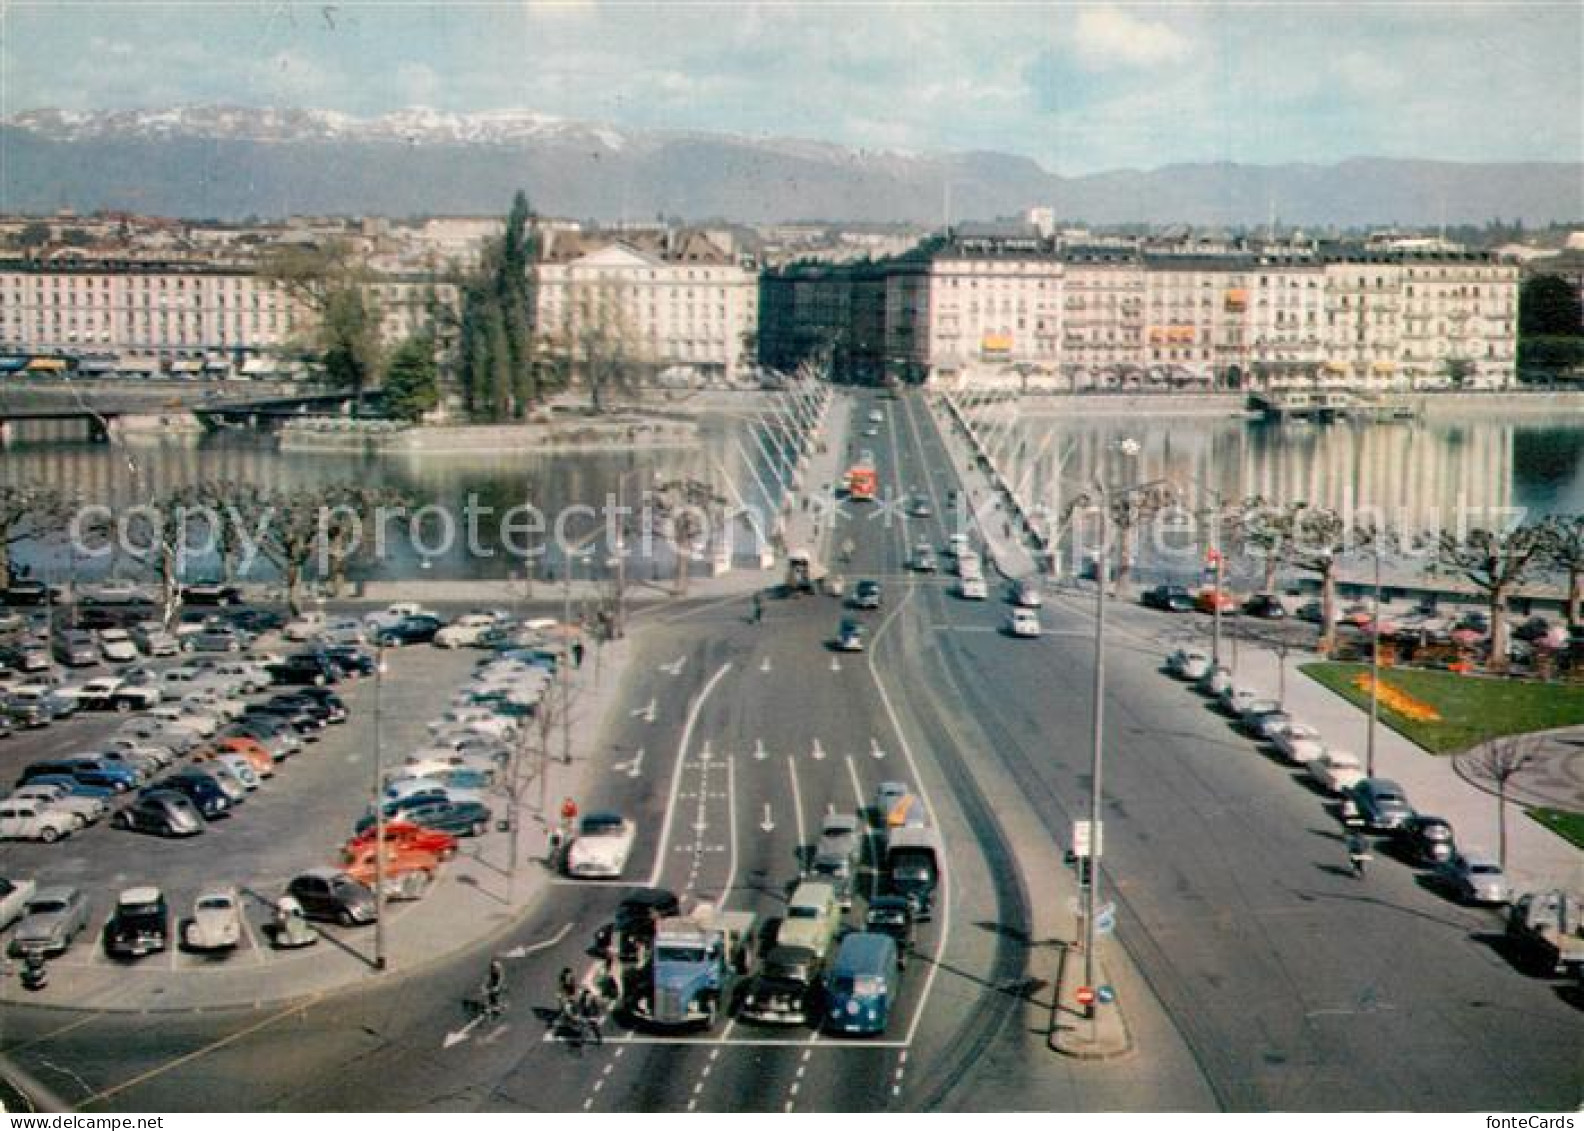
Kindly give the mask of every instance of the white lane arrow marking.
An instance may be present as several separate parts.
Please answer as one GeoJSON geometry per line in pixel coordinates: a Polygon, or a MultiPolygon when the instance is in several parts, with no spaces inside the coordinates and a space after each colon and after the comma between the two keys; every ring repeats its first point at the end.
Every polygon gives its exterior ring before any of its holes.
{"type": "Polygon", "coordinates": [[[760,825],[761,830],[766,833],[774,831],[775,826],[772,815],[770,802],[764,803],[764,817],[760,825]]]}
{"type": "Polygon", "coordinates": [[[826,757],[826,753],[819,739],[815,738],[812,745],[811,756],[815,761],[821,761],[826,757]]]}
{"type": "Polygon", "coordinates": [[[568,922],[562,926],[558,932],[550,938],[531,944],[521,945],[501,953],[499,957],[506,960],[515,960],[524,958],[531,954],[558,945],[574,926],[573,922],[568,922]]]}
{"type": "Polygon", "coordinates": [[[631,711],[631,716],[641,718],[648,723],[654,723],[657,713],[657,700],[652,698],[646,706],[631,711]]]}
{"type": "Polygon", "coordinates": [[[753,757],[758,761],[763,761],[768,757],[768,753],[763,743],[762,739],[756,739],[753,753],[753,757]]]}
{"type": "Polygon", "coordinates": [[[871,745],[870,754],[877,760],[882,759],[886,756],[885,751],[881,748],[876,739],[871,738],[871,745]]]}
{"type": "Polygon", "coordinates": [[[759,667],[760,673],[770,673],[772,669],[771,657],[767,654],[763,659],[759,667]]]}
{"type": "Polygon", "coordinates": [[[481,1012],[459,1030],[447,1032],[443,1040],[442,1047],[448,1049],[467,1040],[472,1030],[486,1018],[481,1012]]]}
{"type": "Polygon", "coordinates": [[[830,662],[830,671],[835,672],[839,672],[842,670],[839,658],[833,655],[830,662]]]}
{"type": "Polygon", "coordinates": [[[687,657],[685,654],[670,663],[658,665],[659,670],[666,672],[674,677],[679,676],[686,665],[687,657]]]}
{"type": "Polygon", "coordinates": [[[613,771],[626,773],[630,778],[638,778],[641,774],[641,769],[645,754],[645,750],[640,747],[632,759],[621,762],[613,763],[612,767],[613,771]]]}

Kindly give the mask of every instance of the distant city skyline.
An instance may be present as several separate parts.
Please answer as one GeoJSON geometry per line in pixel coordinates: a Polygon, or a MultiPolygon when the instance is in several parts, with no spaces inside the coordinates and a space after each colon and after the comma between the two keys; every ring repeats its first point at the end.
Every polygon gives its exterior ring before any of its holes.
{"type": "Polygon", "coordinates": [[[990,150],[1023,155],[1062,175],[1192,162],[1327,163],[1355,156],[1419,157],[1459,161],[1584,161],[1584,83],[1578,65],[1584,10],[1577,2],[1258,4],[705,4],[651,5],[590,3],[296,4],[24,3],[0,13],[0,114],[33,109],[107,110],[203,104],[329,109],[367,118],[418,105],[452,113],[519,108],[628,128],[668,128],[808,139],[866,149],[923,152],[990,150]]]}

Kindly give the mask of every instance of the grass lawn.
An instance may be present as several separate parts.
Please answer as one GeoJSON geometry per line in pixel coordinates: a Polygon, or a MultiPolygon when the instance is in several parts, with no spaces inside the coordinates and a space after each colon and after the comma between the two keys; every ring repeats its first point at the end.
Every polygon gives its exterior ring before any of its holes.
{"type": "Polygon", "coordinates": [[[1581,849],[1584,849],[1584,814],[1553,808],[1540,807],[1527,810],[1529,816],[1581,849]]]}
{"type": "MultiPolygon", "coordinates": [[[[1457,753],[1490,738],[1584,723],[1584,687],[1470,676],[1447,672],[1382,668],[1382,683],[1432,708],[1441,717],[1437,721],[1413,719],[1388,706],[1384,699],[1380,704],[1380,720],[1434,754],[1457,753]]],[[[1368,665],[1321,662],[1303,665],[1300,670],[1367,711],[1370,696],[1351,682],[1356,676],[1368,673],[1368,665]]]]}

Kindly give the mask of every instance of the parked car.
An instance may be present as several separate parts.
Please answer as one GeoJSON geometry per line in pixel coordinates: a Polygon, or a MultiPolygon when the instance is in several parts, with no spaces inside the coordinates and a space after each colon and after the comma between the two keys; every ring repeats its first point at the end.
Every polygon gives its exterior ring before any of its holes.
{"type": "Polygon", "coordinates": [[[1223,614],[1236,612],[1237,603],[1232,594],[1224,590],[1217,590],[1213,588],[1208,588],[1200,591],[1194,598],[1194,606],[1197,611],[1208,614],[1214,613],[1218,607],[1223,614]]]}
{"type": "Polygon", "coordinates": [[[1324,753],[1326,748],[1318,731],[1313,727],[1300,722],[1290,720],[1274,729],[1270,736],[1270,740],[1277,751],[1288,761],[1295,764],[1305,764],[1324,753]]]}
{"type": "Polygon", "coordinates": [[[218,738],[213,745],[211,757],[216,758],[232,756],[244,759],[259,779],[266,779],[274,776],[276,759],[264,745],[250,737],[235,735],[225,735],[218,738]]]}
{"type": "Polygon", "coordinates": [[[1451,859],[1439,866],[1435,874],[1439,882],[1458,900],[1468,903],[1501,904],[1510,900],[1510,889],[1507,878],[1499,863],[1482,853],[1470,851],[1456,853],[1451,859]]]}
{"type": "Polygon", "coordinates": [[[185,948],[194,951],[220,951],[233,949],[240,944],[242,937],[242,915],[240,899],[236,889],[227,885],[202,889],[194,901],[192,917],[183,924],[182,943],[185,948]]]}
{"type": "Polygon", "coordinates": [[[493,613],[475,612],[464,614],[438,630],[433,639],[434,646],[444,648],[454,648],[476,646],[485,633],[494,628],[501,622],[499,616],[493,613]]]}
{"type": "Polygon", "coordinates": [[[376,666],[376,660],[360,647],[349,645],[331,645],[323,648],[322,655],[339,677],[357,677],[374,675],[376,666]]]}
{"type": "MultiPolygon", "coordinates": [[[[216,778],[193,766],[159,780],[156,787],[142,795],[144,800],[155,794],[174,793],[186,799],[191,807],[202,819],[194,829],[191,822],[182,820],[173,815],[168,821],[150,808],[143,816],[155,823],[155,827],[137,831],[155,831],[165,835],[195,835],[203,830],[204,823],[228,815],[233,807],[232,799],[216,778]]],[[[130,807],[119,812],[131,813],[130,807]]],[[[121,827],[134,828],[134,824],[121,827]]]]}
{"type": "Polygon", "coordinates": [[[160,703],[162,694],[157,687],[129,685],[123,679],[107,676],[89,680],[77,689],[75,697],[81,710],[90,711],[112,710],[122,712],[152,708],[160,703]]]}
{"type": "Polygon", "coordinates": [[[1385,778],[1366,778],[1353,785],[1349,791],[1367,830],[1392,832],[1400,829],[1413,815],[1413,810],[1402,787],[1395,782],[1385,778]]]}
{"type": "Polygon", "coordinates": [[[565,853],[565,869],[570,876],[580,877],[619,878],[624,870],[636,837],[636,824],[612,811],[599,811],[585,815],[580,821],[574,836],[565,853]]]}
{"type": "Polygon", "coordinates": [[[0,649],[0,664],[22,673],[35,673],[48,671],[52,664],[50,652],[43,644],[33,640],[27,640],[0,649]]]}
{"type": "Polygon", "coordinates": [[[333,725],[345,723],[349,717],[349,712],[345,703],[338,694],[328,688],[316,687],[307,687],[293,694],[321,707],[326,712],[325,717],[327,722],[333,725]]]}
{"type": "Polygon", "coordinates": [[[1192,612],[1195,606],[1194,597],[1187,588],[1181,586],[1165,585],[1158,585],[1144,591],[1141,597],[1141,603],[1148,607],[1170,612],[1192,612]]]}
{"type": "MultiPolygon", "coordinates": [[[[384,827],[385,843],[409,847],[428,853],[441,860],[449,859],[455,855],[459,847],[458,838],[450,834],[421,826],[405,820],[398,819],[387,822],[384,827]]],[[[342,854],[344,862],[353,858],[363,849],[372,845],[375,840],[375,828],[371,826],[366,831],[349,839],[343,847],[342,854]]]]}
{"type": "Polygon", "coordinates": [[[0,876],[0,931],[4,929],[24,916],[29,901],[35,896],[37,889],[35,881],[28,879],[11,879],[0,876]]]}
{"type": "Polygon", "coordinates": [[[938,571],[939,567],[934,548],[927,544],[921,544],[915,547],[910,567],[917,572],[933,573],[938,571]]]}
{"type": "Polygon", "coordinates": [[[131,662],[138,658],[138,649],[126,629],[118,627],[100,629],[97,638],[100,652],[106,661],[117,663],[131,662]]]}
{"type": "Polygon", "coordinates": [[[142,653],[151,657],[157,657],[175,655],[179,650],[179,641],[159,623],[143,622],[132,626],[127,632],[129,637],[142,653]]]}
{"type": "Polygon", "coordinates": [[[288,885],[287,894],[296,899],[308,918],[336,922],[345,927],[373,923],[376,918],[376,904],[373,892],[365,885],[343,871],[332,868],[315,868],[298,875],[288,885]]]}
{"type": "Polygon", "coordinates": [[[388,899],[417,900],[425,894],[433,883],[440,864],[439,856],[408,843],[395,843],[387,839],[383,850],[378,850],[372,841],[343,855],[343,868],[348,875],[373,890],[383,863],[384,893],[388,899]]]}
{"type": "Polygon", "coordinates": [[[416,614],[379,627],[376,632],[377,641],[387,647],[399,646],[416,643],[429,643],[433,640],[444,623],[432,614],[416,614]]]}
{"type": "Polygon", "coordinates": [[[27,900],[24,914],[13,933],[7,948],[11,958],[23,958],[35,954],[47,957],[55,957],[65,952],[80,933],[86,929],[89,919],[89,902],[81,890],[70,886],[58,885],[40,889],[27,900]]]}
{"type": "Polygon", "coordinates": [[[1243,613],[1260,619],[1275,620],[1284,619],[1287,615],[1287,610],[1277,595],[1270,593],[1258,593],[1249,597],[1243,606],[1243,613]]]}
{"type": "Polygon", "coordinates": [[[60,603],[62,595],[59,588],[47,586],[42,582],[33,579],[12,577],[0,595],[0,603],[10,606],[34,607],[60,603]]]}
{"type": "Polygon", "coordinates": [[[183,645],[185,651],[211,653],[219,652],[230,653],[238,653],[246,649],[250,642],[245,633],[228,625],[219,623],[209,623],[185,639],[183,645]]]}
{"type": "Polygon", "coordinates": [[[215,582],[189,584],[180,590],[180,600],[187,605],[224,607],[240,603],[244,596],[238,586],[215,582]]]}
{"type": "MultiPolygon", "coordinates": [[[[409,805],[402,801],[386,802],[385,816],[387,820],[399,819],[428,828],[461,836],[480,836],[488,829],[492,812],[484,805],[472,802],[429,801],[409,805]]],[[[361,834],[375,826],[374,818],[371,812],[358,822],[354,833],[361,834]]]]}
{"type": "Polygon", "coordinates": [[[1041,607],[1043,603],[1043,598],[1037,582],[1030,578],[1024,578],[1017,581],[1012,588],[1011,598],[1014,604],[1024,609],[1036,609],[1041,607]]]}
{"type": "Polygon", "coordinates": [[[1279,705],[1276,700],[1255,701],[1240,717],[1238,725],[1248,734],[1258,740],[1264,741],[1272,738],[1277,729],[1293,721],[1293,716],[1279,705]]]}
{"type": "Polygon", "coordinates": [[[281,662],[269,664],[267,668],[276,684],[323,686],[332,685],[338,681],[339,674],[334,664],[319,652],[301,652],[285,657],[281,662]]]}
{"type": "Polygon", "coordinates": [[[286,640],[294,642],[306,642],[316,640],[328,621],[323,612],[311,611],[300,615],[287,622],[282,628],[282,634],[286,640]]]}
{"type": "Polygon", "coordinates": [[[285,622],[281,615],[270,610],[249,608],[234,610],[225,614],[225,620],[235,627],[255,637],[264,633],[282,628],[285,622]]]}
{"type": "Polygon", "coordinates": [[[94,758],[64,758],[34,762],[25,767],[19,780],[23,785],[39,777],[66,775],[85,785],[105,787],[119,793],[128,791],[137,784],[136,775],[127,767],[116,765],[94,758]]]}
{"type": "Polygon", "coordinates": [[[68,836],[80,826],[77,816],[68,810],[50,805],[35,798],[9,798],[0,802],[0,840],[36,840],[49,844],[68,836]]]}
{"type": "MultiPolygon", "coordinates": [[[[1299,606],[1295,613],[1296,618],[1308,623],[1321,624],[1324,618],[1323,603],[1318,600],[1311,600],[1299,606]]],[[[1340,613],[1334,610],[1332,617],[1334,623],[1340,620],[1340,613]]]]}
{"type": "Polygon", "coordinates": [[[139,586],[127,579],[110,578],[98,583],[79,586],[77,590],[77,599],[80,604],[91,605],[125,605],[151,602],[151,596],[139,586]]]}
{"type": "Polygon", "coordinates": [[[1265,704],[1274,704],[1275,700],[1258,689],[1234,683],[1226,687],[1217,697],[1217,705],[1221,712],[1235,718],[1240,716],[1256,703],[1265,704]]]}
{"type": "Polygon", "coordinates": [[[108,803],[101,797],[79,795],[62,784],[40,782],[35,780],[20,786],[12,792],[7,800],[33,800],[49,808],[64,810],[76,815],[79,829],[95,823],[109,811],[108,803]]]}
{"type": "Polygon", "coordinates": [[[103,949],[109,957],[120,959],[138,958],[165,950],[168,944],[169,912],[163,893],[154,886],[140,886],[123,890],[117,898],[115,910],[103,930],[103,949]]]}
{"type": "Polygon", "coordinates": [[[1455,838],[1451,824],[1443,818],[1421,814],[1414,814],[1405,821],[1399,830],[1399,838],[1404,850],[1412,862],[1423,865],[1439,865],[1449,862],[1456,853],[1455,838]]]}
{"type": "Polygon", "coordinates": [[[1307,763],[1309,776],[1330,794],[1339,794],[1365,778],[1363,768],[1355,754],[1344,750],[1330,749],[1307,763]]]}
{"type": "Polygon", "coordinates": [[[205,831],[206,825],[200,809],[190,795],[179,787],[174,777],[161,783],[161,787],[141,794],[133,803],[117,811],[111,819],[112,826],[120,829],[171,837],[195,836],[205,831]]]}

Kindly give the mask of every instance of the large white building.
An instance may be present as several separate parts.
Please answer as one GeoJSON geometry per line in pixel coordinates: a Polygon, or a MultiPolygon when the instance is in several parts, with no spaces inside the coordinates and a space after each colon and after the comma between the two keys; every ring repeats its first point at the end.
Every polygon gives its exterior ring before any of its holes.
{"type": "Polygon", "coordinates": [[[537,327],[555,352],[577,367],[591,332],[602,337],[629,361],[659,370],[675,367],[734,380],[754,365],[758,327],[758,272],[699,231],[647,229],[607,231],[541,231],[539,259],[533,269],[537,327]]]}

